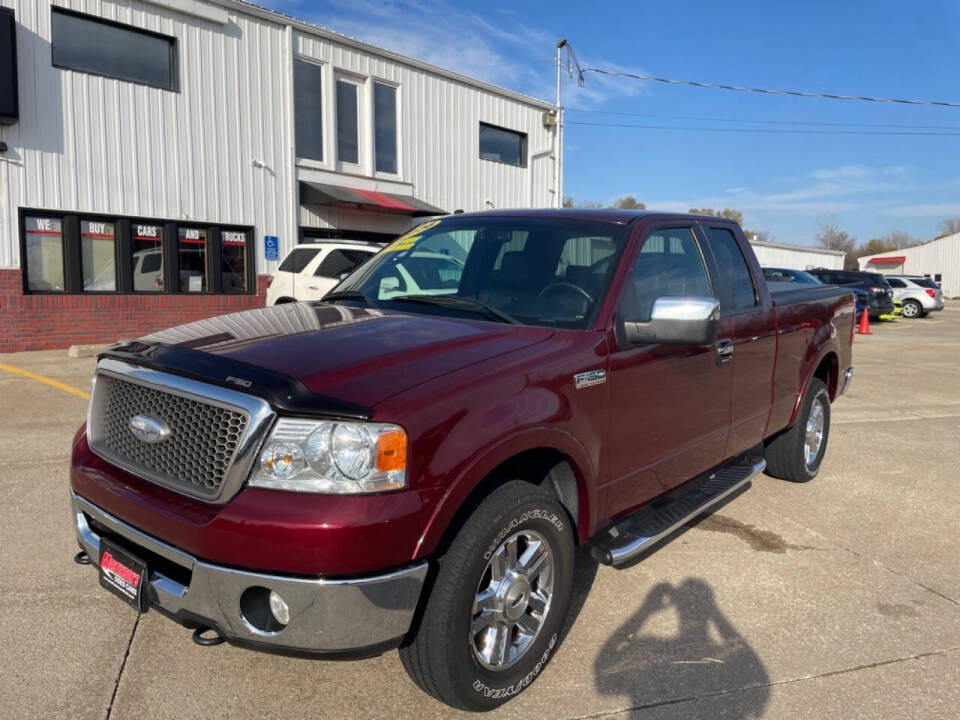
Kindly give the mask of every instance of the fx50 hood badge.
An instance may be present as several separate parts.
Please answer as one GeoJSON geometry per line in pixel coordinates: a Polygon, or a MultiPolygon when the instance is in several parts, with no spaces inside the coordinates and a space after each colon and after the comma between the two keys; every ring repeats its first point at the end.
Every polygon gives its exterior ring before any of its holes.
{"type": "Polygon", "coordinates": [[[605,383],[606,379],[606,371],[603,369],[597,369],[575,374],[574,379],[576,389],[581,389],[605,383]]]}
{"type": "Polygon", "coordinates": [[[131,418],[128,425],[130,430],[135,437],[144,443],[153,444],[165,440],[169,437],[171,432],[169,427],[161,420],[151,415],[145,415],[141,414],[131,418]]]}

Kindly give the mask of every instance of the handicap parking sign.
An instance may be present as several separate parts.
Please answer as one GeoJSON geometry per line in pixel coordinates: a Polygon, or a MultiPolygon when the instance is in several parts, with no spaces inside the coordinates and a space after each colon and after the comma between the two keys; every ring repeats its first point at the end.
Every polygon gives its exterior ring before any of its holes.
{"type": "Polygon", "coordinates": [[[279,258],[279,244],[277,236],[266,235],[264,238],[265,260],[268,261],[277,261],[279,258]]]}

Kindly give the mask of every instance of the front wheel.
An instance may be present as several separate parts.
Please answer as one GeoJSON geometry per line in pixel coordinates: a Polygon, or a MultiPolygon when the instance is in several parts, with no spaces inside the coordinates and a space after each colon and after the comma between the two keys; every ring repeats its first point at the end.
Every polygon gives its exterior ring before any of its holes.
{"type": "Polygon", "coordinates": [[[471,515],[440,562],[440,568],[413,641],[400,649],[401,660],[413,680],[426,692],[456,708],[473,711],[494,709],[518,694],[534,681],[555,651],[567,613],[571,595],[574,565],[574,535],[567,513],[551,494],[523,481],[511,481],[491,493],[471,515]]]}
{"type": "Polygon", "coordinates": [[[795,482],[808,482],[816,476],[826,451],[830,427],[830,397],[825,383],[818,378],[813,378],[810,382],[796,422],[793,427],[769,441],[766,446],[765,453],[767,464],[766,473],[774,477],[795,482]]]}

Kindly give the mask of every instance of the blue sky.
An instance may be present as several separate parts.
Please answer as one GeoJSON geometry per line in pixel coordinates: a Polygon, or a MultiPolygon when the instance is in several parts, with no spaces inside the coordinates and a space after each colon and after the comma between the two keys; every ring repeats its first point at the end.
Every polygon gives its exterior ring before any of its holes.
{"type": "MultiPolygon", "coordinates": [[[[775,241],[810,244],[820,222],[833,222],[862,241],[897,228],[929,241],[943,218],[960,216],[960,108],[921,107],[781,97],[677,87],[587,74],[584,89],[566,79],[565,192],[580,200],[608,201],[629,193],[652,208],[733,207],[743,212],[747,228],[768,231],[775,241]],[[775,130],[779,132],[742,132],[590,126],[577,122],[775,130]],[[947,133],[942,135],[850,134],[861,133],[947,133]],[[804,134],[797,131],[826,130],[836,134],[804,134]]],[[[330,0],[323,2],[259,0],[274,9],[355,37],[538,97],[554,98],[553,46],[559,37],[568,38],[583,65],[700,81],[850,94],[960,101],[960,4],[947,0],[777,3],[765,2],[524,2],[444,3],[433,0],[330,0]]]]}

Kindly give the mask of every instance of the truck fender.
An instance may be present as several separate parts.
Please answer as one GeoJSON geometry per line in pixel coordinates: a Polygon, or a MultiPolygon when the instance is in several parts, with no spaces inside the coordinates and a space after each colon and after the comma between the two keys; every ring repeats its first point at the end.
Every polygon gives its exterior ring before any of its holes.
{"type": "MultiPolygon", "coordinates": [[[[797,396],[788,427],[792,427],[796,421],[805,395],[810,382],[823,360],[832,354],[836,363],[838,361],[839,355],[837,351],[836,344],[833,340],[828,340],[825,345],[821,346],[818,353],[812,356],[815,360],[806,365],[802,376],[804,379],[797,396]]],[[[828,390],[831,400],[835,397],[838,368],[834,368],[831,372],[831,377],[828,383],[828,390]]]]}
{"type": "Polygon", "coordinates": [[[439,502],[417,544],[413,559],[425,557],[435,551],[451,523],[464,503],[487,476],[503,463],[526,451],[546,449],[554,450],[564,455],[571,466],[577,480],[578,492],[578,521],[577,534],[579,542],[584,542],[591,534],[596,522],[593,515],[597,510],[595,472],[594,463],[581,443],[569,433],[558,428],[540,427],[531,427],[514,432],[502,438],[473,460],[456,478],[450,485],[439,502]]]}

